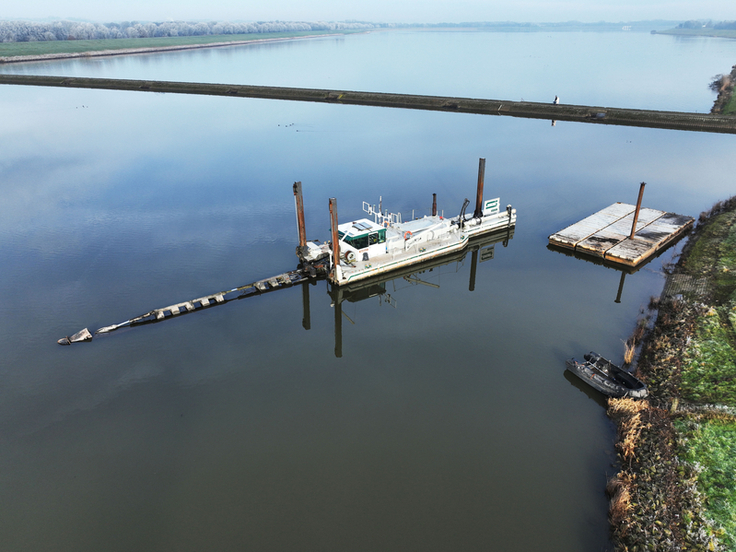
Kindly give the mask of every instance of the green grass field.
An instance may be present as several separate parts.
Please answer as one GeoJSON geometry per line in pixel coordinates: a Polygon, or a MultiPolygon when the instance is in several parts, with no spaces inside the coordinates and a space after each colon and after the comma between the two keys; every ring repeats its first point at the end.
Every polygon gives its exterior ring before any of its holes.
{"type": "Polygon", "coordinates": [[[708,314],[699,320],[696,335],[688,347],[681,385],[682,396],[689,401],[698,403],[723,404],[736,407],[736,354],[731,343],[731,328],[728,322],[728,313],[731,307],[723,307],[719,309],[711,309],[708,314]]]}
{"type": "Polygon", "coordinates": [[[126,39],[84,40],[50,41],[7,43],[0,43],[0,57],[10,57],[32,55],[59,54],[91,52],[137,48],[157,48],[188,45],[203,45],[242,41],[255,41],[284,38],[294,38],[316,36],[331,34],[348,34],[361,31],[341,31],[337,32],[317,31],[304,31],[302,32],[279,32],[255,34],[190,36],[184,37],[138,38],[126,39]]]}
{"type": "MultiPolygon", "coordinates": [[[[695,334],[689,342],[686,350],[681,377],[681,394],[685,400],[701,404],[714,404],[732,408],[736,407],[736,211],[727,211],[712,218],[690,251],[685,266],[692,275],[706,275],[711,282],[714,305],[698,318],[695,334]]],[[[688,413],[675,422],[681,442],[679,457],[694,469],[697,479],[697,487],[703,498],[703,506],[706,516],[714,522],[714,535],[730,550],[736,549],[736,480],[733,475],[736,471],[736,418],[722,410],[720,414],[701,415],[688,413]]]]}
{"type": "Polygon", "coordinates": [[[736,407],[736,335],[733,323],[736,318],[736,234],[736,212],[726,212],[714,217],[706,227],[688,255],[686,265],[687,271],[696,276],[707,275],[712,283],[712,292],[715,305],[698,320],[696,332],[686,349],[681,386],[682,396],[687,400],[699,403],[713,403],[736,407]]]}

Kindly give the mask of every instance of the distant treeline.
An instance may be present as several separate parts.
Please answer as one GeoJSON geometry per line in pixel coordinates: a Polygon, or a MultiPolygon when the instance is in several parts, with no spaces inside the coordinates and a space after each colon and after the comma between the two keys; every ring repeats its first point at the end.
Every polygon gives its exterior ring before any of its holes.
{"type": "Polygon", "coordinates": [[[694,20],[689,20],[678,25],[676,28],[681,29],[702,29],[725,30],[736,30],[736,21],[723,21],[719,22],[694,20]]]}
{"type": "MultiPolygon", "coordinates": [[[[0,21],[0,43],[131,38],[179,37],[186,36],[255,34],[260,33],[314,31],[341,31],[398,28],[473,28],[498,31],[581,30],[621,30],[623,25],[634,29],[665,25],[663,21],[645,21],[622,23],[599,22],[595,23],[583,23],[575,21],[556,23],[485,22],[396,24],[355,21],[335,22],[289,22],[279,21],[257,22],[189,22],[185,21],[96,23],[64,20],[43,22],[17,20],[13,21],[0,21]]],[[[668,22],[670,28],[677,22],[668,22]]]]}
{"type": "Polygon", "coordinates": [[[96,23],[68,21],[39,22],[23,21],[0,21],[0,42],[18,42],[138,38],[219,35],[310,31],[332,31],[373,29],[389,26],[379,24],[359,22],[287,22],[279,21],[238,23],[218,22],[187,22],[183,21],[145,22],[96,23]]]}

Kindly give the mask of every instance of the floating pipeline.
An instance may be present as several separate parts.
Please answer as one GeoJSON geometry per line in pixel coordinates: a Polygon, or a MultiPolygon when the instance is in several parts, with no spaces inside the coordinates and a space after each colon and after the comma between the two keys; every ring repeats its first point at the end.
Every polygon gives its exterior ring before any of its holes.
{"type": "Polygon", "coordinates": [[[56,341],[61,345],[66,345],[91,341],[95,336],[107,334],[121,328],[161,322],[181,315],[206,309],[233,301],[267,293],[307,282],[312,282],[325,278],[327,273],[327,266],[322,262],[313,264],[304,264],[295,270],[224,291],[217,292],[193,299],[164,307],[154,309],[145,313],[122,322],[102,327],[91,333],[87,327],[70,336],[66,336],[56,341]]]}

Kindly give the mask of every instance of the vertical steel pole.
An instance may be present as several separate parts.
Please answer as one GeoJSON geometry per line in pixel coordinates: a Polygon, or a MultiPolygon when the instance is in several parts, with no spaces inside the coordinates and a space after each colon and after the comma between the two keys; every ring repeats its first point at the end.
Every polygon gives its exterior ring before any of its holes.
{"type": "Polygon", "coordinates": [[[629,238],[634,239],[637,224],[644,190],[646,183],[641,181],[640,188],[636,208],[633,221],[631,232],[629,238]]]}
{"type": "Polygon", "coordinates": [[[306,245],[306,235],[304,211],[302,192],[302,186],[301,181],[293,183],[293,190],[295,198],[297,223],[299,242],[299,247],[303,249],[306,245]]]}
{"type": "Polygon", "coordinates": [[[483,191],[484,185],[485,163],[486,159],[481,157],[479,161],[478,180],[477,186],[476,205],[474,214],[474,218],[480,218],[482,215],[483,191]]]}
{"type": "Polygon", "coordinates": [[[331,226],[331,232],[332,240],[331,244],[332,254],[332,275],[333,281],[337,282],[337,272],[336,267],[338,267],[340,260],[340,255],[337,214],[337,207],[336,198],[330,198],[329,203],[331,226]]]}
{"type": "Polygon", "coordinates": [[[437,215],[437,205],[436,198],[437,194],[435,193],[433,193],[432,213],[432,215],[433,217],[437,215]]]}

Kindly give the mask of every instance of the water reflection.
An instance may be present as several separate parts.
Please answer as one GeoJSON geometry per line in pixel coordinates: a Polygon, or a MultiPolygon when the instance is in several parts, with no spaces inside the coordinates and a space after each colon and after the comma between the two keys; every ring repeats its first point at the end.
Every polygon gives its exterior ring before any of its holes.
{"type": "Polygon", "coordinates": [[[620,273],[620,277],[614,301],[616,303],[621,303],[626,276],[635,274],[644,268],[652,262],[677,245],[679,245],[674,250],[674,255],[678,254],[680,249],[679,244],[688,234],[682,234],[665,247],[653,255],[643,263],[633,267],[611,262],[604,259],[583,254],[574,251],[570,249],[560,247],[553,245],[547,245],[547,249],[582,261],[614,270],[620,273]]]}
{"type": "MultiPolygon", "coordinates": [[[[731,136],[543,121],[331,105],[23,87],[2,89],[3,200],[0,204],[0,309],[3,400],[0,406],[0,530],[6,550],[132,550],[214,549],[319,550],[371,549],[484,550],[491,541],[498,550],[605,550],[608,544],[607,501],[602,491],[615,454],[612,427],[598,403],[560,377],[566,357],[592,349],[615,359],[643,304],[662,290],[661,259],[625,278],[621,304],[614,303],[622,275],[544,251],[549,234],[621,198],[621,183],[644,180],[652,184],[650,201],[668,211],[694,215],[733,193],[731,136]],[[145,309],[273,274],[294,266],[294,214],[273,183],[309,182],[305,213],[320,238],[330,228],[323,198],[340,197],[344,217],[358,216],[365,195],[384,193],[404,213],[416,206],[416,189],[433,189],[450,206],[460,206],[476,176],[475,159],[494,151],[489,184],[524,214],[519,231],[493,262],[478,262],[475,291],[468,294],[470,253],[458,274],[451,265],[416,277],[441,289],[397,279],[371,300],[342,303],[343,354],[334,358],[334,311],[322,287],[291,289],[144,328],[89,346],[61,348],[53,342],[66,331],[126,318],[145,309]],[[389,294],[396,308],[378,305],[389,294]]],[[[713,98],[703,82],[732,65],[736,43],[706,39],[674,51],[667,37],[565,33],[554,35],[377,33],[344,40],[344,55],[324,41],[301,48],[231,49],[226,56],[121,59],[110,65],[69,64],[68,74],[153,79],[256,83],[486,97],[550,99],[557,93],[567,102],[690,110],[709,110],[713,98]],[[478,69],[477,60],[502,66],[478,69]],[[477,52],[512,53],[485,57],[477,52]]]]}
{"type": "MultiPolygon", "coordinates": [[[[380,302],[397,308],[397,301],[393,294],[401,289],[402,283],[414,286],[422,285],[431,288],[440,288],[439,284],[429,281],[428,277],[438,274],[446,267],[454,265],[455,271],[459,271],[468,253],[472,253],[468,289],[472,293],[475,289],[478,263],[492,260],[495,256],[495,246],[500,243],[505,248],[514,235],[515,225],[505,230],[473,239],[464,250],[411,267],[393,272],[388,275],[353,284],[341,286],[329,285],[328,292],[332,301],[331,305],[334,309],[335,337],[335,346],[334,353],[337,358],[342,358],[342,332],[343,316],[354,325],[356,324],[343,312],[342,305],[345,302],[355,303],[375,298],[380,302]]],[[[308,286],[304,283],[304,320],[309,321],[309,297],[308,286]]],[[[305,329],[310,329],[305,325],[305,329]]]]}
{"type": "MultiPolygon", "coordinates": [[[[515,226],[510,226],[505,230],[472,239],[463,250],[385,275],[353,284],[341,286],[329,284],[328,291],[335,311],[335,357],[342,358],[342,316],[355,324],[342,310],[342,303],[346,301],[353,303],[376,297],[382,302],[395,307],[396,301],[388,290],[389,284],[393,284],[393,291],[397,290],[397,282],[412,285],[422,285],[432,288],[440,288],[439,284],[423,280],[425,274],[441,272],[443,267],[455,265],[458,272],[468,253],[472,254],[468,289],[472,292],[475,288],[478,263],[492,260],[495,255],[495,245],[501,243],[503,247],[507,247],[514,234],[515,226]]],[[[300,284],[302,288],[303,316],[302,325],[305,330],[311,330],[310,286],[325,278],[325,270],[311,275],[300,267],[288,272],[231,289],[208,294],[198,298],[180,302],[166,307],[158,308],[120,323],[105,326],[95,331],[93,336],[85,328],[76,334],[59,339],[58,344],[65,345],[92,341],[93,337],[103,336],[119,329],[159,323],[199,311],[206,310],[238,300],[261,295],[300,284]]]]}
{"type": "Polygon", "coordinates": [[[607,410],[607,398],[604,394],[587,384],[579,378],[565,369],[563,373],[565,378],[568,382],[591,400],[603,408],[607,410]]]}

